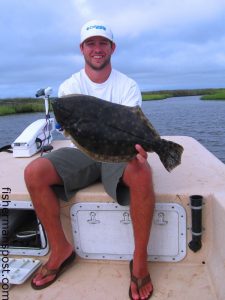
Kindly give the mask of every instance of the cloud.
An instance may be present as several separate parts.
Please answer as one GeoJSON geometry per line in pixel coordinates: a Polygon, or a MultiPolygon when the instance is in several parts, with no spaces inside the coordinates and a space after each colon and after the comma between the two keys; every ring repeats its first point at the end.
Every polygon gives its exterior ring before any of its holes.
{"type": "Polygon", "coordinates": [[[91,18],[92,12],[92,10],[87,0],[74,0],[73,3],[76,9],[79,13],[80,16],[86,18],[91,18]]]}
{"type": "Polygon", "coordinates": [[[106,20],[112,28],[117,46],[113,59],[114,67],[131,76],[137,81],[141,88],[146,90],[157,89],[205,87],[224,87],[225,54],[225,31],[224,27],[225,9],[225,0],[143,0],[139,2],[132,0],[115,0],[111,2],[87,0],[37,0],[0,0],[0,35],[2,40],[0,50],[0,97],[31,96],[41,87],[52,85],[56,93],[59,84],[66,78],[83,67],[83,60],[79,48],[79,31],[84,22],[94,18],[106,20]]]}

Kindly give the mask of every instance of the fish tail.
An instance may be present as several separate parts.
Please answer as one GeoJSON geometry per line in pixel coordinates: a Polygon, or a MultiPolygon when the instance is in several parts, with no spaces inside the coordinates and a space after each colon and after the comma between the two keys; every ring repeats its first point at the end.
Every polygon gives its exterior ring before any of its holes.
{"type": "Polygon", "coordinates": [[[166,139],[160,139],[157,143],[157,145],[154,150],[159,156],[160,159],[165,168],[170,172],[171,171],[181,163],[181,158],[183,151],[184,150],[182,146],[174,142],[165,140],[166,139]]]}

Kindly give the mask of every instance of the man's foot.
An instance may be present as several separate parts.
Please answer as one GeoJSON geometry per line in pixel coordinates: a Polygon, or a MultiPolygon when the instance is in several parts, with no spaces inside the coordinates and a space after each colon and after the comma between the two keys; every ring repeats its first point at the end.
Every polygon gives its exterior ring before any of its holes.
{"type": "Polygon", "coordinates": [[[69,266],[74,260],[76,256],[75,252],[73,250],[70,254],[66,259],[62,261],[58,267],[54,267],[54,268],[50,266],[50,260],[44,265],[39,270],[32,279],[31,282],[31,286],[35,289],[42,289],[47,287],[57,280],[56,279],[69,267],[69,266]]]}
{"type": "Polygon", "coordinates": [[[133,261],[131,261],[130,264],[130,270],[131,282],[129,292],[129,296],[131,300],[140,300],[138,299],[146,300],[150,299],[153,293],[153,287],[149,273],[148,273],[144,276],[142,276],[138,277],[133,274],[133,261]]]}

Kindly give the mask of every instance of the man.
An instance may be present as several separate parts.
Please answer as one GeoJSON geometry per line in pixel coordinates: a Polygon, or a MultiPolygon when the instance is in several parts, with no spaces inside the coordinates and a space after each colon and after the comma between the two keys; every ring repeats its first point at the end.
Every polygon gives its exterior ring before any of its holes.
{"type": "MultiPolygon", "coordinates": [[[[151,170],[147,160],[147,154],[140,145],[136,145],[137,156],[128,163],[103,164],[92,160],[76,148],[63,148],[52,152],[31,162],[25,170],[25,181],[38,217],[46,231],[51,249],[51,253],[48,261],[34,277],[31,284],[34,289],[42,289],[54,282],[61,272],[75,257],[73,247],[66,239],[60,220],[60,208],[58,199],[59,195],[67,200],[73,196],[77,190],[101,179],[107,193],[122,205],[130,203],[130,209],[134,234],[135,247],[133,259],[130,264],[131,276],[131,282],[129,291],[130,299],[149,299],[153,291],[147,264],[147,246],[149,238],[155,199],[153,190],[151,170]],[[63,187],[63,196],[57,192],[63,187]]],[[[77,93],[95,96],[105,100],[130,106],[141,105],[141,93],[136,83],[125,75],[113,69],[111,65],[111,56],[116,48],[110,28],[103,21],[93,20],[82,26],[80,49],[85,61],[85,68],[62,83],[59,89],[59,96],[77,93]]]]}

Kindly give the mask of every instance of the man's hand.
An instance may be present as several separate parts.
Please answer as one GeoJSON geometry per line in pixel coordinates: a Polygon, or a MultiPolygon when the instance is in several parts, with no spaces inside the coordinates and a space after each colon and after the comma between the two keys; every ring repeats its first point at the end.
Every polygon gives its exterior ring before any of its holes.
{"type": "Polygon", "coordinates": [[[136,156],[137,160],[141,163],[142,163],[142,164],[146,162],[148,156],[147,152],[143,149],[141,145],[137,144],[136,143],[135,147],[138,152],[138,154],[136,156]]]}
{"type": "Polygon", "coordinates": [[[149,173],[151,177],[151,170],[147,160],[148,155],[146,151],[143,149],[141,145],[137,144],[134,146],[138,153],[137,154],[132,160],[130,160],[125,169],[125,171],[123,175],[123,180],[126,185],[133,189],[142,190],[144,191],[146,188],[146,186],[149,186],[149,173]]]}

